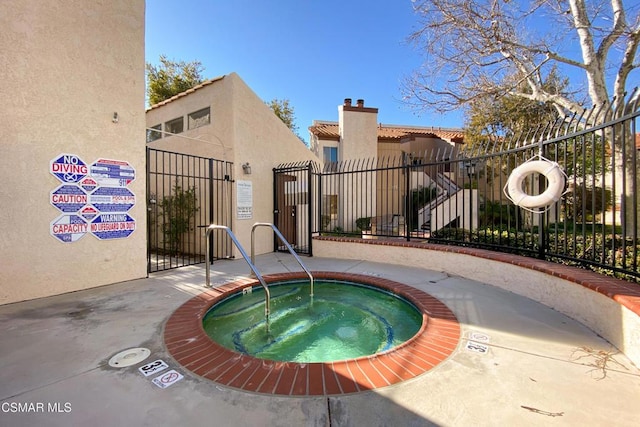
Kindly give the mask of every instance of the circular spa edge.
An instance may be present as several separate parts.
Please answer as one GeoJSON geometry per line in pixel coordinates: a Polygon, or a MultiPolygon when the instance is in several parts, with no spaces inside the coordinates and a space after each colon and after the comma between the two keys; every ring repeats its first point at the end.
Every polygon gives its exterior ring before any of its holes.
{"type": "MultiPolygon", "coordinates": [[[[337,395],[361,392],[387,386],[411,379],[428,371],[449,357],[457,346],[460,338],[460,326],[453,312],[435,297],[407,285],[377,277],[347,273],[327,272],[312,272],[314,278],[353,281],[391,291],[410,301],[422,313],[423,321],[421,328],[412,338],[400,345],[384,352],[355,359],[332,362],[312,363],[283,362],[260,359],[230,350],[213,341],[204,331],[202,321],[208,310],[218,302],[245,288],[260,285],[257,280],[248,279],[232,282],[207,291],[191,299],[177,309],[169,318],[164,329],[164,341],[169,354],[182,366],[193,373],[222,385],[246,391],[276,395],[300,396],[337,395]]],[[[308,278],[304,273],[284,273],[263,276],[267,283],[308,278]]]]}

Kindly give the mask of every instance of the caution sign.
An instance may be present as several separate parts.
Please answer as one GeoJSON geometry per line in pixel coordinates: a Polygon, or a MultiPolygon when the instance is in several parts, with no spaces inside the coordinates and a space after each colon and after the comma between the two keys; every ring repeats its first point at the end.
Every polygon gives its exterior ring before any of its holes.
{"type": "Polygon", "coordinates": [[[97,181],[100,186],[121,187],[125,187],[135,179],[135,170],[129,163],[125,161],[106,159],[99,159],[90,166],[90,175],[97,181]]]}
{"type": "Polygon", "coordinates": [[[126,212],[135,205],[135,196],[128,188],[118,187],[98,187],[89,197],[90,204],[94,206],[98,210],[103,213],[112,212],[126,212]]]}
{"type": "Polygon", "coordinates": [[[125,213],[101,213],[92,220],[90,226],[90,232],[99,239],[106,240],[125,238],[135,231],[136,223],[134,219],[125,213]]]}
{"type": "Polygon", "coordinates": [[[88,173],[88,167],[78,156],[71,154],[62,154],[50,161],[50,172],[64,183],[76,183],[83,179],[88,173]]]}
{"type": "Polygon", "coordinates": [[[71,243],[75,242],[84,236],[88,232],[89,224],[81,217],[72,213],[71,215],[62,215],[54,220],[50,225],[50,232],[52,236],[65,243],[71,243]]]}
{"type": "Polygon", "coordinates": [[[83,189],[77,185],[71,184],[63,184],[50,193],[50,203],[64,213],[74,213],[80,210],[88,203],[88,199],[87,195],[83,189]]]}

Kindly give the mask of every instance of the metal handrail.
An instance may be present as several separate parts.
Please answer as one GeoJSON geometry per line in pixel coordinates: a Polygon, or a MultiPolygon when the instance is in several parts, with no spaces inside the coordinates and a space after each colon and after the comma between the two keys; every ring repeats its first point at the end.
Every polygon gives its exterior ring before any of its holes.
{"type": "Polygon", "coordinates": [[[288,250],[294,257],[298,263],[309,277],[310,281],[310,296],[313,297],[314,293],[314,279],[312,275],[308,269],[304,266],[300,258],[295,252],[289,243],[284,237],[279,230],[274,224],[270,223],[255,223],[252,228],[251,235],[251,262],[255,264],[255,229],[260,226],[268,226],[272,228],[274,232],[278,237],[284,244],[288,250]]]}
{"type": "Polygon", "coordinates": [[[253,262],[253,257],[250,259],[233,233],[227,226],[212,224],[206,228],[206,286],[211,288],[210,279],[210,252],[209,238],[212,231],[216,229],[220,229],[225,230],[251,269],[254,274],[261,284],[265,291],[265,315],[268,321],[270,313],[270,293],[267,285],[260,273],[258,271],[253,262]]]}

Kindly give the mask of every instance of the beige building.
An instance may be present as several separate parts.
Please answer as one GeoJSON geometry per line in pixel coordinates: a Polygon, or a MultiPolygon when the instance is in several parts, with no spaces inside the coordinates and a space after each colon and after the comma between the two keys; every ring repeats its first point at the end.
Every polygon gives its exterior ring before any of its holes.
{"type": "MultiPolygon", "coordinates": [[[[322,187],[333,189],[323,202],[324,229],[329,231],[337,228],[352,229],[360,218],[373,217],[374,227],[384,227],[386,232],[401,233],[404,228],[407,187],[403,169],[399,165],[413,165],[408,191],[413,192],[425,187],[438,189],[438,200],[426,205],[412,216],[418,216],[416,232],[430,231],[440,228],[454,220],[458,214],[457,205],[469,204],[469,198],[477,199],[477,191],[464,191],[455,184],[465,171],[454,169],[458,162],[450,163],[445,161],[458,158],[464,139],[463,129],[451,129],[381,124],[377,122],[378,108],[365,107],[363,99],[357,99],[355,106],[348,97],[338,108],[338,122],[315,120],[310,128],[310,149],[327,164],[335,163],[335,169],[343,165],[350,170],[366,164],[372,167],[379,167],[380,171],[342,181],[338,184],[328,182],[322,187]],[[441,167],[419,167],[425,163],[441,163],[441,167]],[[431,221],[431,215],[438,210],[438,222],[431,221]]],[[[473,227],[477,224],[464,224],[468,227],[473,227]]]]}
{"type": "MultiPolygon", "coordinates": [[[[147,134],[147,147],[158,150],[165,150],[228,162],[231,169],[228,173],[230,180],[220,191],[228,196],[227,202],[232,206],[231,213],[216,210],[211,217],[206,211],[204,217],[213,218],[215,223],[230,227],[246,251],[250,249],[252,225],[257,222],[274,223],[273,169],[281,163],[319,160],[306,146],[243,81],[235,72],[227,75],[209,80],[172,98],[150,107],[146,112],[147,134]]],[[[262,231],[257,233],[256,254],[273,251],[273,232],[262,231]]],[[[238,250],[233,245],[233,257],[240,257],[238,250]]],[[[150,188],[160,187],[155,181],[149,183],[150,188]]],[[[209,209],[206,203],[199,202],[203,210],[209,209]]],[[[193,252],[193,248],[182,247],[182,251],[193,252]]],[[[194,247],[203,247],[202,242],[195,242],[194,247]]],[[[165,183],[164,188],[170,188],[172,183],[165,183]]]]}
{"type": "Polygon", "coordinates": [[[352,105],[352,100],[347,97],[342,105],[338,106],[339,121],[329,121],[315,120],[309,128],[310,136],[310,149],[326,163],[378,157],[400,157],[404,154],[416,153],[426,154],[441,151],[443,158],[455,158],[464,142],[463,129],[450,129],[434,127],[424,127],[382,124],[377,122],[378,108],[365,107],[363,99],[357,100],[356,105],[352,105]]]}
{"type": "MultiPolygon", "coordinates": [[[[0,193],[3,206],[0,218],[4,231],[0,246],[3,268],[0,274],[0,305],[145,277],[147,273],[147,221],[156,219],[148,213],[145,136],[152,139],[157,135],[145,129],[160,124],[161,137],[147,145],[157,148],[220,159],[233,169],[228,174],[236,179],[227,185],[233,207],[238,205],[236,186],[242,184],[244,216],[229,215],[228,221],[245,247],[249,247],[251,225],[257,221],[273,222],[273,168],[284,161],[318,160],[235,73],[212,80],[151,108],[145,116],[144,0],[118,1],[101,4],[71,1],[61,3],[30,0],[8,0],[0,3],[0,22],[2,26],[0,67],[3,71],[0,93],[4,100],[6,125],[0,137],[4,178],[0,193]]],[[[258,240],[257,253],[272,251],[272,237],[265,232],[258,240]]]]}
{"type": "Polygon", "coordinates": [[[3,0],[0,4],[0,71],[0,95],[3,100],[3,130],[0,134],[2,173],[0,225],[3,231],[0,241],[0,304],[53,295],[142,277],[146,275],[145,201],[144,100],[145,96],[144,51],[144,24],[145,4],[143,0],[118,0],[109,2],[18,0],[3,0]]]}

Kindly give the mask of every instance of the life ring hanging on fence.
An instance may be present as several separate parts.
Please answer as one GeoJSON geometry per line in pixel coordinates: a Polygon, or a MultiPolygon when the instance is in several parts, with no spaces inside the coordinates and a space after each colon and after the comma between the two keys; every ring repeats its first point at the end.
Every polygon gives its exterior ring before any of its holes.
{"type": "Polygon", "coordinates": [[[548,207],[559,200],[564,191],[565,181],[565,174],[557,163],[540,157],[541,160],[531,160],[526,162],[513,170],[508,179],[505,189],[505,193],[510,200],[516,205],[529,210],[537,208],[548,207]],[[524,192],[523,187],[524,180],[529,174],[538,173],[544,176],[548,180],[548,185],[545,191],[538,195],[530,195],[524,192]]]}

